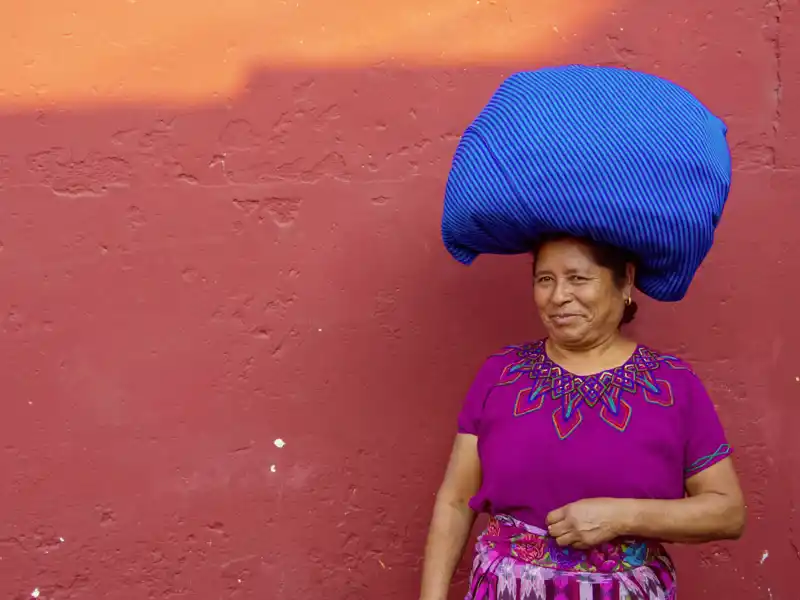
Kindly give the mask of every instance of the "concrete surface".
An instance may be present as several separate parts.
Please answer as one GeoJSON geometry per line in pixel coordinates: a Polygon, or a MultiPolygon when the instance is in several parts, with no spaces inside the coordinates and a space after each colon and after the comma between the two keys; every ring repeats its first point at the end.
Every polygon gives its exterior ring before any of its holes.
{"type": "Polygon", "coordinates": [[[503,77],[515,69],[569,61],[623,65],[664,75],[689,87],[728,122],[736,169],[734,189],[714,250],[685,301],[673,306],[644,302],[634,331],[642,341],[692,360],[712,391],[733,443],[751,509],[745,540],[677,551],[683,600],[712,598],[793,600],[798,599],[800,467],[800,325],[796,314],[800,249],[800,11],[797,0],[679,0],[671,3],[597,2],[412,2],[379,18],[362,3],[311,6],[290,19],[291,3],[125,2],[40,0],[2,8],[4,78],[0,85],[0,352],[3,380],[0,467],[0,597],[14,599],[244,599],[407,600],[416,594],[423,538],[463,393],[482,357],[503,344],[536,337],[526,259],[486,258],[467,270],[447,257],[438,236],[441,196],[451,154],[464,127],[503,77]],[[313,52],[300,51],[302,40],[317,40],[313,52]]]}

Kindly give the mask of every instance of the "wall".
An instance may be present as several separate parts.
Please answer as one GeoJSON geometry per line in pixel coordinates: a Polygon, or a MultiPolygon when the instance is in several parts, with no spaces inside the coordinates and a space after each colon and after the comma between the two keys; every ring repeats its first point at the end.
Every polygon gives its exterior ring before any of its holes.
{"type": "Polygon", "coordinates": [[[503,344],[536,336],[525,259],[487,258],[467,270],[448,258],[438,238],[438,221],[448,162],[462,130],[505,75],[517,69],[571,61],[621,65],[652,71],[688,86],[728,122],[736,166],[734,190],[714,250],[685,302],[674,305],[645,304],[635,331],[644,342],[693,360],[720,405],[749,499],[750,523],[743,542],[677,550],[684,598],[794,599],[800,542],[796,505],[800,498],[800,326],[796,317],[800,167],[800,14],[797,0],[679,0],[667,4],[625,1],[411,0],[391,7],[369,2],[285,1],[32,0],[0,7],[0,355],[3,379],[0,467],[0,596],[17,600],[240,598],[406,599],[415,597],[423,537],[462,395],[482,357],[503,344]]]}

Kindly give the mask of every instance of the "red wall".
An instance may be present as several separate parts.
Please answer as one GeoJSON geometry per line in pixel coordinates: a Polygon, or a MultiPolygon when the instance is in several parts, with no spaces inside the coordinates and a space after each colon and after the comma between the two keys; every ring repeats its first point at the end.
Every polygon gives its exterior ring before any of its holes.
{"type": "Polygon", "coordinates": [[[38,0],[25,7],[3,8],[0,111],[0,353],[3,381],[0,465],[0,598],[109,599],[323,598],[331,600],[414,599],[425,529],[452,435],[460,399],[482,357],[503,344],[537,336],[525,259],[487,258],[467,270],[443,251],[438,232],[443,184],[459,134],[504,76],[516,69],[565,62],[614,63],[661,74],[689,87],[728,122],[735,161],[735,186],[714,250],[685,301],[674,306],[645,302],[634,331],[642,341],[692,360],[713,392],[733,443],[751,509],[748,531],[742,542],[677,550],[683,599],[796,599],[800,536],[800,322],[796,316],[800,249],[800,10],[797,0],[681,0],[669,3],[599,2],[412,2],[377,13],[366,4],[292,3],[154,3],[38,0]]]}

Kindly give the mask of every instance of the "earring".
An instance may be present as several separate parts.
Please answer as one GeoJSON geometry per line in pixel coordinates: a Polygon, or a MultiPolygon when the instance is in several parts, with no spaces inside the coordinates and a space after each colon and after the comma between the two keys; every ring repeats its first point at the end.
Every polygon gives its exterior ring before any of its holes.
{"type": "Polygon", "coordinates": [[[630,306],[632,302],[632,298],[631,297],[627,297],[625,300],[625,306],[630,306]]]}

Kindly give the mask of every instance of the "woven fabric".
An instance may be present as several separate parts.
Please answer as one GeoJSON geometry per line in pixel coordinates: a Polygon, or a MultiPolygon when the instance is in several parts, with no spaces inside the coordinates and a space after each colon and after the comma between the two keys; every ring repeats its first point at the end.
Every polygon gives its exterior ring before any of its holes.
{"type": "Polygon", "coordinates": [[[675,301],[684,297],[695,274],[710,249],[730,189],[731,165],[725,125],[686,90],[662,78],[625,69],[574,65],[517,73],[505,80],[462,137],[455,154],[446,187],[441,233],[446,247],[455,259],[468,265],[481,253],[514,254],[528,252],[541,234],[565,233],[609,243],[634,253],[639,261],[636,286],[656,300],[675,301]]]}
{"type": "Polygon", "coordinates": [[[466,600],[675,600],[677,596],[677,576],[671,559],[660,543],[630,540],[603,544],[587,551],[559,547],[547,532],[506,515],[498,515],[491,518],[487,529],[478,539],[466,600]]]}

